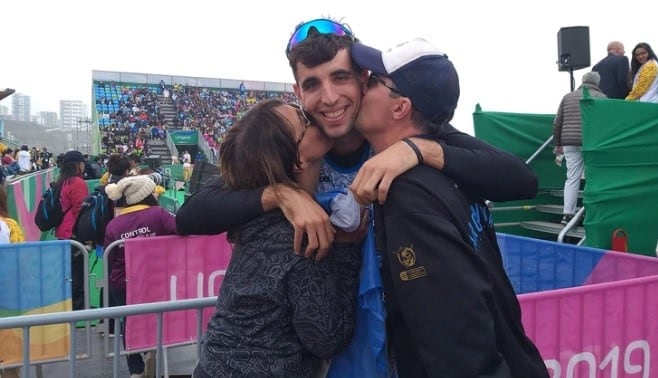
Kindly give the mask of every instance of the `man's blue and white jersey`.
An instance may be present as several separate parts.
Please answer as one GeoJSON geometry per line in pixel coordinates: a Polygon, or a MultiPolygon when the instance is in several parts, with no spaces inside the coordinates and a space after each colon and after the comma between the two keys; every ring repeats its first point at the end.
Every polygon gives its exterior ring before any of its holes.
{"type": "Polygon", "coordinates": [[[365,148],[363,155],[357,164],[348,168],[340,167],[327,155],[323,158],[323,163],[320,170],[319,183],[316,191],[316,195],[340,191],[345,192],[354,179],[358,171],[365,162],[372,154],[372,148],[365,148]]]}

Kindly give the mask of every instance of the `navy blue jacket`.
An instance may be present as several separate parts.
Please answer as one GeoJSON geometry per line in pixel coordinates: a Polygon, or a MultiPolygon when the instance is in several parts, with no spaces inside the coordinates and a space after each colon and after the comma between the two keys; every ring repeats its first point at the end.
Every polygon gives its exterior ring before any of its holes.
{"type": "Polygon", "coordinates": [[[618,56],[610,53],[609,55],[597,63],[591,70],[599,73],[601,78],[599,86],[601,90],[608,98],[623,99],[627,96],[631,89],[630,82],[630,70],[629,61],[626,56],[618,56]]]}
{"type": "Polygon", "coordinates": [[[451,179],[443,173],[422,164],[393,180],[385,205],[375,205],[375,230],[378,251],[384,256],[382,277],[384,285],[389,339],[393,346],[399,378],[415,378],[434,377],[451,378],[476,377],[485,378],[548,378],[548,372],[537,348],[526,335],[521,320],[521,310],[513,288],[505,272],[490,213],[483,201],[469,196],[451,179]]]}

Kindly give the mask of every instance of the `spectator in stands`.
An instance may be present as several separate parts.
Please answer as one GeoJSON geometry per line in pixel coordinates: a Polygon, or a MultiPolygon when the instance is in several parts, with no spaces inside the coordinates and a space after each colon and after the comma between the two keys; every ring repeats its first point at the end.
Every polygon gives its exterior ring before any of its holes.
{"type": "Polygon", "coordinates": [[[200,150],[198,150],[195,157],[194,162],[196,164],[200,163],[204,160],[204,155],[202,151],[200,150]]]}
{"type": "Polygon", "coordinates": [[[51,165],[52,153],[50,153],[46,147],[43,147],[42,150],[41,165],[41,169],[45,169],[50,168],[51,165]]]}
{"type": "Polygon", "coordinates": [[[643,42],[636,45],[632,51],[631,68],[631,76],[633,80],[631,91],[626,98],[626,100],[646,102],[658,103],[658,58],[648,43],[643,42]]]}
{"type": "Polygon", "coordinates": [[[130,167],[130,175],[137,175],[139,171],[139,167],[138,166],[141,162],[141,158],[138,154],[133,152],[129,155],[130,167]]]}
{"type": "MultiPolygon", "coordinates": [[[[261,215],[250,222],[229,232],[229,237],[235,246],[229,267],[220,290],[216,309],[205,333],[201,356],[194,374],[195,378],[241,376],[266,377],[306,377],[323,376],[323,361],[331,357],[348,343],[352,333],[360,256],[358,244],[336,244],[327,258],[320,262],[294,255],[291,250],[294,231],[281,211],[261,215]]],[[[220,165],[228,188],[239,191],[252,190],[264,185],[292,185],[312,193],[319,177],[319,161],[332,144],[317,128],[308,125],[299,109],[274,99],[260,102],[247,112],[227,134],[220,152],[220,165]],[[307,155],[297,147],[303,142],[317,147],[314,156],[307,155]]]]}
{"type": "Polygon", "coordinates": [[[65,153],[60,153],[56,158],[55,162],[57,167],[61,168],[65,153]]]}
{"type": "Polygon", "coordinates": [[[30,160],[32,164],[32,170],[36,170],[40,169],[40,167],[41,151],[35,146],[33,146],[30,152],[30,160]]]}
{"type": "MultiPolygon", "coordinates": [[[[73,230],[74,225],[84,200],[89,194],[87,185],[83,179],[84,169],[85,167],[83,154],[76,150],[72,150],[63,155],[61,162],[60,174],[55,184],[60,187],[60,199],[62,208],[65,213],[62,222],[55,228],[55,236],[60,240],[74,239],[73,230]]],[[[83,309],[85,304],[84,272],[84,260],[83,255],[76,249],[72,249],[72,280],[73,310],[83,309]]]]}
{"type": "Polygon", "coordinates": [[[19,173],[20,167],[16,161],[14,157],[14,152],[11,148],[7,148],[4,153],[2,159],[2,164],[6,169],[9,176],[19,173]]]}
{"type": "Polygon", "coordinates": [[[17,161],[19,168],[19,173],[27,173],[32,171],[32,161],[28,146],[23,144],[17,154],[17,161]]]}
{"type": "MultiPolygon", "coordinates": [[[[174,216],[160,206],[153,194],[157,184],[147,175],[124,177],[116,183],[111,183],[106,186],[105,190],[109,198],[116,201],[123,200],[127,206],[120,210],[115,218],[111,220],[106,229],[104,245],[108,245],[114,241],[129,238],[151,237],[176,234],[176,229],[174,216]]],[[[126,277],[124,248],[118,248],[108,257],[109,269],[109,286],[110,306],[126,305],[126,277]]],[[[145,363],[140,353],[126,355],[130,377],[143,377],[145,372],[145,363]]],[[[128,320],[124,319],[124,327],[128,320]]]]}
{"type": "Polygon", "coordinates": [[[582,84],[575,90],[565,95],[562,99],[553,123],[554,154],[563,154],[566,161],[567,175],[564,186],[564,193],[563,216],[561,223],[565,225],[572,219],[576,211],[580,181],[583,176],[585,167],[582,152],[582,120],[579,102],[583,97],[583,91],[587,87],[590,97],[603,98],[607,97],[599,90],[600,73],[592,71],[582,76],[582,84]]]}
{"type": "Polygon", "coordinates": [[[25,240],[23,231],[18,222],[9,216],[7,192],[4,186],[0,186],[0,244],[24,242],[25,240]]]}
{"type": "Polygon", "coordinates": [[[100,182],[101,185],[105,185],[109,183],[116,183],[122,178],[130,175],[132,165],[131,160],[127,156],[119,154],[112,154],[109,158],[107,164],[107,172],[101,177],[100,182]]]}
{"type": "Polygon", "coordinates": [[[94,171],[96,178],[101,178],[103,174],[102,169],[102,163],[103,159],[102,156],[98,156],[92,161],[91,166],[94,171]]]}
{"type": "Polygon", "coordinates": [[[92,180],[97,179],[100,177],[96,175],[96,171],[93,167],[92,164],[89,160],[89,156],[88,154],[84,154],[83,156],[85,165],[84,168],[83,176],[84,180],[92,180]]]}

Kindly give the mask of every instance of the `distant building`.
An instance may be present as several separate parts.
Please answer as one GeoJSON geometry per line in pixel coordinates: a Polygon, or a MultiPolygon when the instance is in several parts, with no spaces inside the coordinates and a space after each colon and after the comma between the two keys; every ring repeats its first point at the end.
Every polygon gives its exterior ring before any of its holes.
{"type": "Polygon", "coordinates": [[[8,116],[9,114],[9,108],[7,106],[1,105],[0,106],[0,116],[8,116]]]}
{"type": "Polygon", "coordinates": [[[12,109],[13,119],[18,121],[25,122],[31,122],[31,101],[30,96],[25,95],[17,93],[12,96],[12,109]]]}
{"type": "Polygon", "coordinates": [[[86,114],[85,107],[82,101],[78,100],[60,100],[60,110],[61,124],[63,128],[68,129],[73,129],[79,127],[79,120],[86,118],[86,114]]]}
{"type": "Polygon", "coordinates": [[[56,112],[48,111],[42,111],[40,112],[39,113],[38,120],[37,122],[47,127],[48,128],[53,128],[58,127],[58,115],[56,112]]]}

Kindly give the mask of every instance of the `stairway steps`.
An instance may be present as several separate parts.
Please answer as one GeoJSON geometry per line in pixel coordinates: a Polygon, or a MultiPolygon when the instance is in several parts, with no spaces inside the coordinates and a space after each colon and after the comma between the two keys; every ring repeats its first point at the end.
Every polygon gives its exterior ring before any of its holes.
{"type": "MultiPolygon", "coordinates": [[[[551,204],[544,204],[540,205],[536,205],[536,210],[544,213],[559,214],[563,214],[563,205],[551,204]]],[[[576,207],[576,212],[580,211],[580,207],[576,207]]]]}
{"type": "MultiPolygon", "coordinates": [[[[558,235],[562,231],[564,227],[562,224],[543,221],[525,221],[520,223],[520,226],[526,229],[558,235]]],[[[584,227],[575,227],[568,231],[566,235],[572,237],[581,238],[585,237],[585,231],[584,227]]]]}
{"type": "MultiPolygon", "coordinates": [[[[553,189],[548,191],[551,196],[560,197],[564,197],[564,194],[562,189],[553,189]]],[[[584,195],[584,191],[583,190],[579,190],[578,194],[578,198],[581,199],[582,199],[584,195]]]]}

